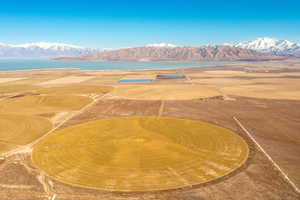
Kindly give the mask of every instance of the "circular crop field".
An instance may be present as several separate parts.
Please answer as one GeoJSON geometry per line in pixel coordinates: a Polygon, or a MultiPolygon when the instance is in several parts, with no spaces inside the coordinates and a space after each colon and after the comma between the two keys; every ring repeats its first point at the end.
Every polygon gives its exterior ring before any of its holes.
{"type": "Polygon", "coordinates": [[[153,100],[185,100],[196,99],[207,98],[221,95],[219,92],[211,88],[201,86],[191,85],[153,85],[151,86],[120,86],[115,88],[111,93],[111,95],[116,96],[122,98],[130,99],[153,100]]]}
{"type": "Polygon", "coordinates": [[[61,96],[63,95],[40,95],[36,96],[27,96],[16,98],[11,98],[0,101],[0,113],[20,113],[28,115],[33,115],[38,114],[58,112],[74,110],[80,109],[82,107],[92,102],[91,98],[83,96],[67,95],[61,96]]]}
{"type": "Polygon", "coordinates": [[[175,118],[141,117],[133,117],[131,118],[116,118],[94,121],[77,125],[60,130],[45,138],[35,145],[32,156],[34,164],[56,180],[74,185],[105,190],[126,191],[147,191],[173,189],[207,182],[226,175],[242,165],[248,157],[248,145],[240,136],[226,129],[202,122],[175,118]]]}
{"type": "Polygon", "coordinates": [[[50,121],[44,118],[40,117],[27,116],[19,115],[4,114],[0,114],[0,154],[7,151],[16,148],[20,145],[25,145],[33,141],[49,131],[53,127],[50,121]]]}

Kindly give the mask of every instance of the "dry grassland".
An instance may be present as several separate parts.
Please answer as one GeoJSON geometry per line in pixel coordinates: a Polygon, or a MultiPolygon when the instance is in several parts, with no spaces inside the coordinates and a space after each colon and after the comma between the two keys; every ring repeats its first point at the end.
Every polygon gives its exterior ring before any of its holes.
{"type": "Polygon", "coordinates": [[[120,98],[129,99],[152,100],[183,100],[196,99],[207,98],[215,96],[219,96],[220,94],[219,92],[213,89],[206,87],[202,86],[186,85],[153,85],[149,86],[119,86],[114,89],[111,93],[112,96],[115,96],[120,98]]]}
{"type": "Polygon", "coordinates": [[[41,114],[61,112],[66,111],[77,110],[88,104],[93,100],[88,97],[83,96],[67,95],[53,95],[51,96],[45,95],[43,96],[27,96],[16,98],[11,98],[0,101],[0,113],[11,113],[29,115],[36,115],[41,114]]]}
{"type": "MultiPolygon", "coordinates": [[[[33,117],[37,115],[49,118],[61,112],[65,112],[77,110],[92,102],[91,98],[83,96],[77,96],[83,94],[103,94],[111,90],[113,88],[106,86],[74,85],[68,86],[61,86],[45,87],[33,85],[24,85],[13,82],[9,84],[2,84],[0,87],[0,93],[6,98],[2,98],[0,102],[0,151],[1,153],[9,151],[19,147],[19,145],[24,145],[29,143],[46,133],[49,128],[49,124],[52,126],[50,121],[45,118],[33,117]],[[22,95],[29,92],[33,93],[37,95],[22,95]]],[[[24,82],[25,79],[19,80],[24,82]]]]}
{"type": "Polygon", "coordinates": [[[225,78],[236,77],[245,78],[266,77],[268,78],[290,76],[300,76],[300,73],[298,72],[294,72],[270,73],[257,73],[253,72],[235,71],[226,70],[228,71],[217,70],[219,71],[212,71],[194,72],[187,72],[186,75],[187,73],[190,77],[201,78],[209,77],[212,78],[220,78],[224,77],[225,78]]]}
{"type": "Polygon", "coordinates": [[[0,114],[0,153],[16,148],[19,145],[24,145],[29,143],[41,136],[51,129],[52,125],[50,121],[44,118],[40,117],[26,116],[22,115],[0,114]]]}
{"type": "Polygon", "coordinates": [[[113,88],[109,86],[104,86],[86,85],[70,85],[66,86],[58,86],[41,88],[38,92],[44,94],[66,95],[77,94],[95,94],[95,93],[99,94],[104,94],[112,90],[113,88]]]}
{"type": "Polygon", "coordinates": [[[6,85],[2,84],[4,85],[0,85],[0,94],[18,93],[25,92],[33,92],[40,88],[41,87],[30,85],[6,85]]]}
{"type": "Polygon", "coordinates": [[[89,84],[109,84],[107,85],[113,84],[117,84],[119,79],[120,79],[125,76],[115,75],[117,76],[103,76],[94,78],[89,80],[84,83],[89,84]]]}
{"type": "Polygon", "coordinates": [[[80,83],[88,80],[94,78],[94,76],[66,76],[68,77],[63,77],[61,78],[48,81],[40,83],[40,85],[52,85],[69,84],[80,83]]]}
{"type": "Polygon", "coordinates": [[[222,91],[227,94],[231,95],[235,95],[251,97],[259,98],[274,99],[283,99],[296,100],[300,100],[300,84],[299,86],[295,85],[271,85],[273,84],[267,85],[257,85],[253,84],[251,85],[235,86],[222,88],[222,91]]]}
{"type": "Polygon", "coordinates": [[[13,150],[15,153],[0,161],[0,199],[90,199],[177,200],[213,199],[217,200],[248,199],[277,199],[292,200],[299,199],[299,196],[273,167],[263,154],[256,150],[231,117],[236,116],[264,149],[298,187],[300,182],[299,165],[299,129],[300,71],[296,68],[280,68],[281,63],[275,64],[279,67],[255,66],[227,66],[195,69],[150,71],[91,71],[69,70],[37,70],[0,73],[0,154],[13,150]],[[59,124],[72,115],[73,111],[81,108],[92,101],[88,96],[95,97],[101,94],[110,93],[87,109],[69,120],[34,147],[33,160],[36,167],[31,166],[31,151],[16,152],[14,150],[32,142],[44,135],[52,126],[50,117],[54,125],[59,124]],[[151,78],[160,73],[183,73],[188,76],[188,80],[158,80],[151,83],[119,84],[118,80],[124,78],[151,78]],[[37,180],[45,172],[50,175],[48,185],[57,196],[48,195],[38,182],[32,182],[31,177],[37,180]],[[248,141],[249,146],[237,135],[225,129],[200,122],[204,121],[230,129],[242,136],[248,141]],[[23,165],[25,154],[30,164],[30,174],[18,168],[23,165]],[[200,99],[222,95],[233,97],[236,101],[225,101],[220,98],[200,99]],[[107,192],[102,190],[133,191],[129,193],[107,192]],[[180,190],[156,191],[153,190],[180,188],[180,190]],[[133,192],[151,190],[152,192],[143,193],[133,192]],[[116,91],[111,87],[102,85],[117,86],[116,91]],[[158,115],[164,117],[145,117],[158,115]],[[183,189],[182,187],[196,185],[183,189]]]}
{"type": "Polygon", "coordinates": [[[247,73],[243,72],[221,71],[209,71],[207,72],[191,74],[190,77],[194,84],[201,85],[218,88],[223,93],[229,95],[234,95],[252,97],[258,98],[275,99],[281,99],[300,100],[300,78],[299,73],[247,73]]]}
{"type": "Polygon", "coordinates": [[[0,78],[0,84],[3,83],[11,82],[24,79],[25,78],[0,78]]]}
{"type": "Polygon", "coordinates": [[[10,144],[6,142],[0,141],[0,156],[2,152],[3,153],[4,153],[12,150],[18,148],[18,145],[12,144],[10,144]]]}
{"type": "Polygon", "coordinates": [[[94,105],[90,107],[84,112],[74,117],[67,122],[64,126],[65,127],[71,126],[76,124],[83,123],[89,121],[98,120],[108,118],[122,117],[145,116],[158,116],[161,106],[161,101],[145,100],[136,100],[114,99],[102,99],[94,104],[94,105]]]}
{"type": "Polygon", "coordinates": [[[60,130],[39,142],[34,148],[33,157],[33,162],[50,176],[60,181],[76,185],[108,190],[140,191],[147,190],[159,190],[177,188],[207,182],[225,175],[239,167],[244,163],[248,155],[248,145],[241,137],[226,129],[202,122],[172,118],[142,117],[133,117],[131,118],[115,118],[89,122],[60,130]]]}
{"type": "Polygon", "coordinates": [[[7,83],[7,84],[22,85],[20,84],[27,85],[37,85],[43,82],[49,81],[55,79],[59,78],[57,77],[31,77],[29,78],[18,80],[11,82],[7,83]]]}
{"type": "Polygon", "coordinates": [[[137,75],[127,75],[122,78],[123,79],[155,79],[156,77],[156,75],[154,74],[146,74],[144,75],[141,74],[137,75]]]}

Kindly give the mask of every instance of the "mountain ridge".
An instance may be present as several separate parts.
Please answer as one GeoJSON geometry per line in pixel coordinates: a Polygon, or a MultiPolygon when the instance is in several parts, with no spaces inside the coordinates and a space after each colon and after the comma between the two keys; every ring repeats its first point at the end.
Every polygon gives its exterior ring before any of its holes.
{"type": "Polygon", "coordinates": [[[80,46],[61,43],[38,42],[37,42],[35,43],[28,43],[15,45],[3,43],[0,43],[0,57],[4,58],[7,57],[14,57],[18,58],[29,57],[47,57],[51,58],[62,56],[79,56],[84,54],[100,52],[100,50],[96,49],[82,47],[80,46]]]}
{"type": "Polygon", "coordinates": [[[80,60],[103,61],[248,61],[254,61],[271,60],[282,59],[285,57],[263,53],[258,52],[253,50],[245,49],[234,47],[228,46],[219,45],[215,46],[188,47],[171,47],[165,46],[164,48],[151,46],[147,46],[128,48],[121,49],[104,52],[93,54],[88,54],[77,57],[65,58],[65,57],[57,59],[70,60],[80,60]]]}
{"type": "Polygon", "coordinates": [[[257,38],[254,40],[249,41],[245,42],[242,42],[234,44],[227,44],[230,46],[247,49],[250,49],[265,53],[271,53],[277,55],[289,56],[300,57],[300,44],[295,43],[287,40],[280,40],[272,38],[266,37],[260,37],[262,38],[257,38]]]}
{"type": "Polygon", "coordinates": [[[72,57],[63,59],[90,60],[121,60],[141,60],[174,61],[180,60],[187,61],[201,60],[205,61],[210,60],[222,60],[227,61],[245,59],[253,60],[257,59],[259,60],[272,55],[282,57],[300,57],[300,44],[295,43],[287,40],[279,40],[268,37],[261,37],[254,40],[232,44],[233,43],[226,43],[222,45],[193,47],[185,46],[179,46],[168,43],[154,43],[139,47],[133,47],[118,49],[104,49],[88,48],[76,45],[61,43],[39,42],[20,44],[14,45],[12,44],[0,43],[0,58],[37,58],[42,57],[51,58],[72,57]],[[260,56],[250,51],[247,52],[240,49],[253,50],[265,54],[260,56]],[[232,48],[237,48],[235,50],[223,47],[220,46],[228,46],[232,48]],[[126,53],[123,52],[127,49],[128,53],[127,57],[124,57],[126,53]],[[124,56],[118,55],[121,51],[124,56]],[[145,53],[145,55],[141,55],[141,51],[145,53]],[[131,52],[135,50],[137,52],[131,52]]]}

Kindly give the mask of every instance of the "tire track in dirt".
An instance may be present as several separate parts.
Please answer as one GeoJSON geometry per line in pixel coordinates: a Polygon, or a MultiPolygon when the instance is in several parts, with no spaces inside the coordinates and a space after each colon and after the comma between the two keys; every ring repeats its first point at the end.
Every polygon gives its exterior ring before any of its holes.
{"type": "Polygon", "coordinates": [[[242,124],[235,116],[233,118],[235,121],[239,126],[248,136],[254,143],[258,148],[268,159],[277,170],[281,173],[283,177],[292,187],[298,194],[300,194],[300,190],[296,185],[280,167],[271,157],[262,147],[250,133],[242,124]]]}
{"type": "Polygon", "coordinates": [[[163,113],[164,109],[165,101],[161,100],[161,104],[159,110],[158,117],[161,117],[163,113]]]}

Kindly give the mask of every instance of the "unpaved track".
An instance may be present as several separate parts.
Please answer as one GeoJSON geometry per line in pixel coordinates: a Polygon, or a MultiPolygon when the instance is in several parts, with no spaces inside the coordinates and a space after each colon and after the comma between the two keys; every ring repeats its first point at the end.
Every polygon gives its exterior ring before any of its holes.
{"type": "Polygon", "coordinates": [[[58,129],[63,125],[69,120],[75,116],[80,114],[84,112],[87,109],[92,106],[107,95],[108,95],[108,93],[96,98],[94,98],[92,102],[84,107],[78,111],[75,111],[71,113],[69,117],[68,117],[56,126],[41,137],[32,142],[31,143],[21,147],[8,152],[6,152],[0,155],[0,157],[8,157],[15,154],[32,151],[32,147],[37,143],[51,134],[56,130],[58,129]]]}
{"type": "Polygon", "coordinates": [[[89,104],[85,106],[81,109],[79,111],[75,111],[68,117],[47,133],[41,137],[29,144],[28,146],[32,148],[34,145],[40,141],[45,138],[49,135],[53,133],[54,131],[58,129],[63,125],[69,120],[77,115],[81,114],[82,113],[87,109],[92,106],[96,103],[101,99],[105,97],[108,94],[105,94],[101,96],[101,97],[93,99],[93,100],[94,101],[89,104]]]}
{"type": "Polygon", "coordinates": [[[161,117],[163,113],[165,102],[166,101],[161,100],[161,105],[159,110],[158,117],[161,117]]]}
{"type": "Polygon", "coordinates": [[[255,144],[261,152],[265,153],[264,154],[276,169],[281,173],[284,178],[293,188],[296,192],[300,194],[300,190],[293,181],[292,182],[288,176],[271,157],[262,147],[249,132],[236,117],[233,117],[233,118],[239,126],[249,137],[255,144]]]}
{"type": "MultiPolygon", "coordinates": [[[[97,98],[98,97],[93,98],[93,102],[87,105],[78,111],[72,112],[72,114],[56,126],[47,133],[41,137],[37,139],[31,143],[9,152],[7,152],[1,155],[2,156],[7,157],[11,156],[15,154],[20,154],[30,152],[32,152],[32,147],[41,140],[43,139],[58,129],[63,125],[69,120],[75,116],[80,114],[82,113],[88,108],[92,106],[99,100],[103,98],[103,97],[107,95],[105,94],[101,96],[97,98]]],[[[49,200],[55,200],[57,196],[57,194],[53,192],[52,187],[46,175],[42,172],[41,171],[37,177],[40,182],[43,186],[45,192],[48,197],[49,200]]]]}

